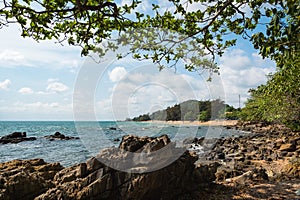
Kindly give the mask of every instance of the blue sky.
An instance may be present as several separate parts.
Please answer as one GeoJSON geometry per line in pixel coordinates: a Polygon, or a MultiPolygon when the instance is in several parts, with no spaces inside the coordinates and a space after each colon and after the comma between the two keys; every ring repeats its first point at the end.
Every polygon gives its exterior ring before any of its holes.
{"type": "MultiPolygon", "coordinates": [[[[57,44],[53,41],[42,41],[38,43],[30,38],[23,39],[20,35],[20,31],[15,24],[0,30],[0,120],[74,120],[74,112],[80,112],[95,113],[96,120],[120,120],[140,114],[155,111],[191,98],[202,100],[220,97],[233,106],[238,107],[238,95],[241,95],[242,105],[248,97],[248,90],[266,82],[266,74],[275,71],[275,64],[269,60],[263,60],[252,47],[250,42],[239,39],[238,45],[227,50],[223,57],[218,59],[221,76],[217,76],[211,83],[206,82],[207,75],[187,72],[179,66],[175,74],[173,69],[160,72],[151,62],[138,62],[128,58],[116,61],[113,53],[106,56],[109,62],[95,63],[89,57],[80,57],[80,48],[57,44]],[[74,89],[77,93],[79,88],[75,88],[76,84],[87,84],[86,90],[91,89],[90,93],[93,98],[89,100],[91,104],[84,108],[86,100],[80,101],[80,108],[72,103],[78,99],[73,99],[74,89]],[[93,83],[87,77],[87,81],[80,78],[85,69],[91,78],[99,68],[98,75],[93,83]],[[91,86],[87,83],[95,84],[91,86]]],[[[151,7],[150,1],[143,1],[143,5],[137,8],[144,12],[151,7]]],[[[196,5],[190,9],[197,9],[196,5]]]]}

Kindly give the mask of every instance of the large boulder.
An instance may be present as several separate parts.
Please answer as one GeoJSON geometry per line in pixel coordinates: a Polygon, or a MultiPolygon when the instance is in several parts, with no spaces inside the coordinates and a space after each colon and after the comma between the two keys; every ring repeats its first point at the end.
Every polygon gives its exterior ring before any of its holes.
{"type": "Polygon", "coordinates": [[[57,172],[64,168],[58,163],[47,164],[44,160],[40,159],[34,159],[25,161],[19,160],[15,160],[8,162],[4,163],[0,163],[0,200],[13,200],[18,199],[27,200],[31,200],[46,191],[55,185],[51,182],[53,178],[57,172]]]}
{"type": "MultiPolygon", "coordinates": [[[[175,150],[173,153],[183,149],[175,147],[166,135],[157,138],[145,137],[131,136],[124,136],[120,144],[119,148],[111,148],[104,150],[96,157],[90,159],[86,162],[64,169],[56,174],[54,178],[55,186],[36,198],[36,200],[59,199],[84,199],[88,200],[99,199],[163,199],[175,199],[183,195],[192,194],[203,183],[210,183],[212,180],[216,171],[216,167],[212,170],[208,169],[208,166],[201,166],[195,167],[194,163],[197,159],[197,156],[187,151],[183,151],[182,155],[169,165],[157,170],[145,173],[132,173],[124,171],[120,171],[107,166],[102,163],[112,159],[118,164],[117,160],[122,165],[123,161],[127,159],[132,162],[135,157],[130,154],[140,152],[149,153],[161,150],[163,148],[167,148],[167,154],[172,156],[171,150],[175,150]]],[[[133,163],[132,171],[139,172],[138,169],[148,169],[149,163],[143,165],[143,163],[133,163]]],[[[157,164],[150,159],[150,165],[157,164]]],[[[163,157],[161,162],[168,158],[163,157]]]]}

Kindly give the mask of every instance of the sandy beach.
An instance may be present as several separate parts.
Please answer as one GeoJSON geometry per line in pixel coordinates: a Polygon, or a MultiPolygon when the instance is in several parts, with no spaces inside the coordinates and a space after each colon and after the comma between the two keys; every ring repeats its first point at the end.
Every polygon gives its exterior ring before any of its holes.
{"type": "Polygon", "coordinates": [[[213,120],[205,122],[195,121],[163,121],[154,120],[150,121],[146,121],[147,123],[151,122],[150,123],[164,124],[175,125],[179,125],[196,126],[233,126],[237,124],[238,120],[213,120]]]}

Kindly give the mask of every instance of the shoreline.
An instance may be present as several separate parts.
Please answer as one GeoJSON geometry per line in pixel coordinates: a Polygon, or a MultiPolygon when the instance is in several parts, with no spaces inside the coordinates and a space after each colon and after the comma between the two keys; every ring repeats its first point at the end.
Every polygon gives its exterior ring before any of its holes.
{"type": "Polygon", "coordinates": [[[239,120],[211,120],[206,122],[196,121],[164,121],[156,120],[153,120],[149,121],[140,121],[143,123],[163,124],[170,125],[178,125],[195,126],[233,126],[237,125],[238,121],[239,120]]]}
{"type": "MultiPolygon", "coordinates": [[[[75,198],[84,200],[95,196],[104,199],[112,199],[127,196],[123,199],[144,199],[143,193],[158,195],[152,197],[164,197],[169,200],[180,194],[184,194],[184,199],[215,199],[298,199],[300,195],[300,132],[294,132],[284,126],[276,124],[270,125],[262,123],[249,123],[237,124],[238,120],[216,120],[205,122],[173,121],[145,121],[141,123],[156,123],[172,125],[201,126],[225,126],[229,128],[250,131],[254,134],[233,138],[212,138],[208,140],[201,138],[193,139],[192,143],[193,147],[203,147],[207,144],[215,144],[198,157],[196,148],[190,150],[170,165],[147,174],[137,172],[142,169],[139,165],[133,168],[137,173],[130,172],[131,179],[124,179],[129,176],[126,172],[110,168],[94,157],[90,158],[84,162],[67,167],[63,167],[60,163],[47,163],[42,159],[16,160],[0,163],[0,180],[4,181],[5,187],[0,190],[0,199],[4,198],[19,199],[16,195],[23,191],[22,196],[30,195],[37,200],[56,199],[63,193],[67,199],[75,198]],[[112,186],[114,180],[109,177],[115,177],[120,181],[116,190],[112,186]],[[165,180],[176,179],[172,184],[162,184],[161,179],[165,180]],[[177,195],[178,188],[183,189],[177,195]],[[26,185],[32,185],[29,190],[26,185]],[[69,188],[78,188],[73,191],[69,188]],[[79,188],[78,185],[85,185],[79,188]],[[93,194],[87,191],[94,191],[93,194]]],[[[128,135],[122,139],[119,149],[128,151],[137,152],[137,145],[144,151],[150,152],[154,149],[159,149],[167,145],[170,141],[166,135],[154,138],[133,136],[128,135]]],[[[111,160],[110,154],[114,152],[115,148],[110,148],[97,158],[111,160]]],[[[119,154],[113,158],[123,161],[127,154],[119,154]]],[[[150,165],[155,166],[156,162],[150,165]]]]}

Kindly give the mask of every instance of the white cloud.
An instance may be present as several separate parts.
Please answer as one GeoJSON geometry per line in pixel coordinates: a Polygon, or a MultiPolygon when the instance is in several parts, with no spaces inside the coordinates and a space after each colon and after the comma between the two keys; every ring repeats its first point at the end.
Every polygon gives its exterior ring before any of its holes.
{"type": "Polygon", "coordinates": [[[19,62],[20,61],[24,59],[24,54],[23,56],[20,52],[12,50],[5,50],[1,52],[0,53],[0,60],[5,61],[19,62]]]}
{"type": "Polygon", "coordinates": [[[220,58],[221,64],[221,65],[229,67],[232,69],[237,70],[245,69],[249,67],[249,64],[250,66],[252,62],[250,59],[243,50],[239,49],[234,49],[230,51],[227,51],[225,55],[224,56],[220,58]]]}
{"type": "MultiPolygon", "coordinates": [[[[195,99],[196,97],[192,87],[189,84],[181,75],[175,73],[171,70],[158,71],[155,66],[146,66],[136,68],[136,70],[128,71],[126,76],[116,84],[112,91],[112,94],[110,98],[111,104],[111,112],[116,120],[135,116],[143,113],[152,112],[158,108],[164,108],[189,99],[195,99]]],[[[98,112],[103,112],[100,107],[98,112]]],[[[106,105],[109,101],[105,101],[106,105]]],[[[103,106],[103,101],[100,102],[103,106]]]]}
{"type": "Polygon", "coordinates": [[[47,83],[51,83],[56,82],[59,80],[56,78],[49,78],[47,81],[47,83]]]}
{"type": "Polygon", "coordinates": [[[26,87],[22,88],[19,90],[19,93],[24,94],[32,94],[33,92],[34,91],[30,88],[26,87]]]}
{"type": "Polygon", "coordinates": [[[54,108],[59,107],[59,105],[56,101],[55,103],[51,103],[50,106],[50,107],[54,108]]]}
{"type": "Polygon", "coordinates": [[[49,40],[37,42],[31,38],[24,38],[20,36],[21,34],[19,27],[15,24],[10,24],[10,26],[4,28],[0,33],[0,37],[5,39],[1,40],[0,55],[0,67],[39,67],[53,69],[71,69],[68,71],[73,71],[74,66],[77,64],[75,60],[79,63],[85,59],[80,56],[80,52],[81,48],[67,45],[63,45],[57,44],[57,41],[53,40],[49,40]]]}
{"type": "Polygon", "coordinates": [[[81,65],[81,60],[77,59],[71,59],[67,60],[64,60],[60,62],[59,61],[59,65],[63,66],[61,67],[64,68],[68,68],[70,72],[76,74],[79,69],[80,63],[81,65]]]}
{"type": "Polygon", "coordinates": [[[11,81],[8,79],[7,79],[2,82],[0,82],[0,89],[4,90],[8,90],[11,84],[11,81]]]}
{"type": "Polygon", "coordinates": [[[109,79],[113,82],[117,82],[121,80],[127,73],[126,69],[123,67],[116,67],[110,72],[109,73],[109,79]]]}
{"type": "MultiPolygon", "coordinates": [[[[18,102],[13,103],[13,107],[11,108],[9,108],[9,112],[27,112],[44,114],[47,113],[47,114],[50,113],[65,112],[70,113],[72,110],[72,105],[70,104],[63,104],[56,102],[51,103],[38,101],[36,102],[30,103],[26,103],[18,101],[18,102]]],[[[0,108],[4,111],[6,111],[6,109],[2,108],[0,108]]]]}
{"type": "Polygon", "coordinates": [[[267,79],[266,75],[270,73],[275,71],[275,64],[273,61],[266,59],[262,59],[261,56],[255,53],[249,55],[244,51],[240,49],[235,49],[226,52],[220,60],[220,71],[224,89],[226,97],[226,102],[237,107],[239,106],[239,94],[241,97],[241,106],[243,105],[249,96],[248,92],[250,88],[255,88],[259,85],[266,83],[267,79]]]}
{"type": "MultiPolygon", "coordinates": [[[[140,1],[142,2],[138,4],[137,8],[135,8],[135,11],[140,12],[147,12],[145,11],[149,12],[149,11],[152,7],[152,5],[150,4],[153,4],[148,1],[150,0],[142,0],[144,1],[140,1]]],[[[121,6],[128,5],[129,7],[132,3],[132,0],[122,0],[121,2],[121,6]]]]}
{"type": "Polygon", "coordinates": [[[199,10],[204,11],[207,6],[206,7],[203,3],[197,2],[193,2],[191,3],[187,0],[181,0],[180,2],[186,10],[188,12],[194,12],[199,10]]]}
{"type": "Polygon", "coordinates": [[[68,87],[62,83],[60,82],[50,82],[47,87],[46,89],[48,92],[52,92],[57,93],[63,92],[69,89],[68,88],[68,87]]]}

